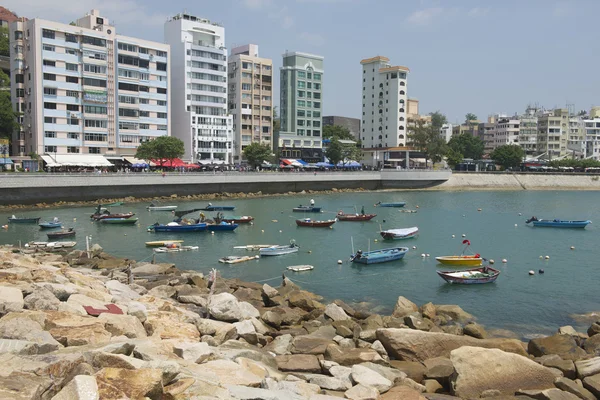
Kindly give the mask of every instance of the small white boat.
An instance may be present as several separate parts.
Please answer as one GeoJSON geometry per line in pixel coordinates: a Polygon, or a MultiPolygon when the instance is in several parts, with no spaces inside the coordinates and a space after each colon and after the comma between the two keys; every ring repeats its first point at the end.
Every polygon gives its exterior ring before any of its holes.
{"type": "Polygon", "coordinates": [[[263,248],[275,247],[274,246],[276,245],[248,245],[244,246],[235,246],[234,249],[244,249],[250,251],[258,251],[263,248]]]}
{"type": "Polygon", "coordinates": [[[298,265],[296,266],[291,266],[287,267],[287,271],[288,270],[296,272],[299,272],[313,270],[314,268],[314,266],[310,265],[298,265]]]}
{"type": "Polygon", "coordinates": [[[261,257],[258,255],[254,256],[229,256],[219,259],[219,262],[229,264],[235,264],[258,259],[261,257]]]}
{"type": "Polygon", "coordinates": [[[276,256],[289,254],[298,252],[299,248],[295,243],[288,245],[282,245],[274,246],[266,248],[260,248],[259,252],[261,256],[276,256]]]}
{"type": "Polygon", "coordinates": [[[166,247],[159,247],[155,249],[154,248],[154,252],[159,253],[164,253],[179,252],[186,251],[197,250],[200,248],[197,246],[181,246],[179,247],[170,247],[172,248],[166,247]]]}
{"type": "Polygon", "coordinates": [[[77,242],[73,241],[65,241],[63,242],[32,242],[25,244],[25,247],[32,248],[58,249],[63,248],[71,248],[76,246],[77,242]]]}
{"type": "Polygon", "coordinates": [[[148,211],[172,211],[176,209],[177,209],[178,206],[161,206],[151,205],[146,207],[148,211]]]}

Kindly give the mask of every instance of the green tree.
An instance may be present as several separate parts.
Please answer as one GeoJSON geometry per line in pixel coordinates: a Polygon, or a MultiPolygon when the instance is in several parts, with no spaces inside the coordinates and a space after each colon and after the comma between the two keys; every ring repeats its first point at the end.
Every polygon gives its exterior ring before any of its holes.
{"type": "Polygon", "coordinates": [[[462,162],[463,158],[464,158],[462,154],[453,149],[453,148],[449,147],[446,154],[447,162],[449,166],[453,168],[458,164],[462,162]]]}
{"type": "Polygon", "coordinates": [[[152,140],[144,142],[137,148],[136,158],[147,160],[156,160],[161,167],[168,163],[172,166],[172,163],[174,159],[182,157],[185,152],[184,142],[177,138],[169,136],[162,136],[152,140]]]}
{"type": "Polygon", "coordinates": [[[501,166],[505,169],[518,167],[522,162],[525,154],[522,148],[518,145],[504,145],[495,149],[490,155],[491,159],[501,166]]]}
{"type": "Polygon", "coordinates": [[[441,161],[446,152],[447,147],[444,139],[440,135],[439,129],[436,129],[433,125],[429,124],[422,120],[418,120],[416,121],[409,121],[408,135],[410,143],[420,151],[423,152],[426,160],[426,167],[428,159],[434,164],[441,161]]]}
{"type": "Polygon", "coordinates": [[[13,108],[10,95],[10,79],[7,74],[0,70],[0,138],[7,138],[11,139],[14,131],[19,128],[17,121],[17,113],[13,111],[13,108]]]}
{"type": "Polygon", "coordinates": [[[265,161],[271,161],[273,157],[272,156],[272,151],[269,145],[268,145],[255,142],[245,147],[243,151],[244,156],[248,163],[250,165],[254,168],[258,167],[265,161]]]}
{"type": "Polygon", "coordinates": [[[9,31],[8,27],[0,27],[0,55],[3,56],[9,57],[10,55],[9,35],[9,31]]]}
{"type": "Polygon", "coordinates": [[[355,141],[354,136],[350,133],[348,129],[342,126],[336,125],[328,125],[323,127],[323,139],[329,139],[336,138],[339,140],[350,140],[355,141]]]}
{"type": "Polygon", "coordinates": [[[277,106],[274,106],[273,109],[273,134],[279,132],[280,130],[280,119],[278,115],[277,108],[277,106]]]}
{"type": "Polygon", "coordinates": [[[474,122],[478,120],[478,118],[475,114],[471,113],[467,113],[465,117],[465,122],[469,125],[470,125],[474,122]]]}
{"type": "Polygon", "coordinates": [[[474,136],[468,133],[463,133],[452,137],[448,143],[448,146],[453,149],[457,153],[463,154],[463,157],[472,159],[477,160],[481,159],[484,151],[484,143],[482,139],[474,136]]]}
{"type": "Polygon", "coordinates": [[[337,138],[334,137],[329,144],[325,154],[331,164],[336,165],[344,159],[344,149],[342,145],[337,138]]]}
{"type": "Polygon", "coordinates": [[[438,110],[439,111],[432,112],[429,114],[431,117],[431,124],[434,128],[441,129],[443,125],[448,123],[447,117],[438,110]]]}

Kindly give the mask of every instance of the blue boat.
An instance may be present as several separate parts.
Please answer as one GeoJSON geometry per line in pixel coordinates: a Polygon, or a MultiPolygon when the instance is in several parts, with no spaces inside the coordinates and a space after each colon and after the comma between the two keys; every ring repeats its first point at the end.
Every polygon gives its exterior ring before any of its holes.
{"type": "Polygon", "coordinates": [[[406,202],[393,202],[385,203],[379,202],[375,204],[375,206],[384,207],[390,207],[401,208],[405,206],[406,204],[406,202]]]}
{"type": "Polygon", "coordinates": [[[12,216],[8,218],[9,223],[39,223],[40,217],[29,218],[25,217],[17,217],[13,214],[12,216]]]}
{"type": "Polygon", "coordinates": [[[390,248],[366,252],[362,252],[362,250],[358,250],[356,254],[352,256],[351,261],[356,263],[365,264],[372,264],[388,262],[402,259],[409,250],[408,248],[404,247],[397,247],[395,248],[390,248]]]}
{"type": "Polygon", "coordinates": [[[58,219],[59,218],[54,218],[52,222],[43,222],[39,223],[40,228],[43,229],[48,229],[59,228],[63,225],[62,224],[58,219]]]}
{"type": "Polygon", "coordinates": [[[233,231],[240,225],[233,223],[222,222],[218,224],[208,224],[207,226],[207,230],[210,231],[233,231]]]}
{"type": "Polygon", "coordinates": [[[207,227],[207,223],[201,223],[186,225],[180,225],[176,223],[170,223],[166,225],[162,224],[155,224],[148,227],[148,231],[161,232],[182,232],[180,233],[189,232],[195,232],[206,231],[207,227]]]}
{"type": "Polygon", "coordinates": [[[540,219],[533,217],[525,221],[527,224],[532,223],[534,227],[543,227],[566,228],[585,228],[587,225],[593,223],[589,220],[561,220],[557,219],[551,220],[540,219]]]}
{"type": "Polygon", "coordinates": [[[199,209],[199,210],[206,211],[231,211],[235,209],[235,206],[215,206],[210,203],[208,203],[208,205],[204,208],[199,209]]]}
{"type": "Polygon", "coordinates": [[[300,206],[293,208],[293,212],[307,212],[320,213],[322,208],[323,207],[308,206],[304,206],[300,205],[300,206]]]}

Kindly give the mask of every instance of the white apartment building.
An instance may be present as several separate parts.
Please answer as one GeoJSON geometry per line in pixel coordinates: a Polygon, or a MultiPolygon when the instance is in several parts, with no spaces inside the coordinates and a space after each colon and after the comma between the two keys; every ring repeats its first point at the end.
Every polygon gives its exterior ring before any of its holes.
{"type": "Polygon", "coordinates": [[[272,59],[259,58],[258,46],[254,44],[249,44],[231,49],[228,66],[228,107],[233,119],[233,157],[234,163],[241,163],[243,159],[243,150],[252,143],[258,142],[273,147],[273,115],[272,104],[273,82],[272,59]]]}
{"type": "Polygon", "coordinates": [[[493,149],[505,145],[519,144],[520,121],[517,116],[510,117],[506,115],[497,115],[495,118],[496,121],[494,129],[494,140],[493,149]]]}
{"type": "Polygon", "coordinates": [[[209,20],[183,13],[176,15],[165,23],[165,40],[171,47],[171,60],[173,73],[176,77],[171,94],[174,136],[180,138],[185,144],[185,159],[205,163],[232,163],[232,143],[233,139],[232,118],[227,111],[227,50],[225,46],[225,28],[209,20]]]}
{"type": "Polygon", "coordinates": [[[592,107],[588,118],[583,119],[582,124],[582,130],[583,134],[582,141],[582,147],[584,151],[583,157],[587,158],[592,158],[595,160],[600,160],[600,107],[592,107]]]}
{"type": "Polygon", "coordinates": [[[451,124],[443,124],[441,128],[440,129],[440,136],[444,139],[446,143],[448,143],[452,137],[453,129],[453,125],[451,124]]]}
{"type": "Polygon", "coordinates": [[[283,56],[283,62],[280,72],[280,131],[276,140],[276,144],[280,157],[286,159],[292,158],[301,159],[307,162],[318,162],[323,161],[322,141],[322,127],[324,60],[321,56],[298,52],[286,52],[283,56]]]}
{"type": "Polygon", "coordinates": [[[386,57],[379,56],[362,60],[361,64],[363,68],[362,113],[361,138],[363,148],[381,148],[405,146],[407,141],[407,77],[409,68],[401,66],[392,66],[386,57]]]}
{"type": "Polygon", "coordinates": [[[537,128],[538,118],[536,114],[536,109],[529,107],[526,110],[525,114],[519,116],[520,123],[519,142],[520,145],[527,155],[537,155],[538,151],[537,144],[538,132],[537,128]]]}
{"type": "Polygon", "coordinates": [[[37,19],[28,20],[21,18],[11,24],[10,35],[12,83],[11,88],[15,110],[22,113],[20,119],[21,129],[13,140],[13,154],[21,156],[32,153],[40,154],[48,162],[45,155],[57,156],[67,154],[87,154],[123,156],[135,154],[137,146],[143,141],[170,134],[170,104],[168,100],[170,85],[169,45],[117,35],[115,27],[95,9],[72,25],[37,19]]]}

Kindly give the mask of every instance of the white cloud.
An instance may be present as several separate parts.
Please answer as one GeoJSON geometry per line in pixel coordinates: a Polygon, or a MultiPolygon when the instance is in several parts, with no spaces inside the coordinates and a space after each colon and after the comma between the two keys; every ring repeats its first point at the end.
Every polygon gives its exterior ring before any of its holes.
{"type": "Polygon", "coordinates": [[[139,0],[55,0],[51,2],[44,0],[3,0],[3,6],[15,12],[19,15],[29,18],[41,18],[66,23],[81,17],[86,13],[93,9],[97,9],[112,22],[116,24],[118,28],[128,24],[133,24],[147,26],[161,26],[166,20],[168,15],[154,12],[145,3],[139,0]]]}
{"type": "Polygon", "coordinates": [[[319,34],[304,32],[300,33],[300,37],[302,41],[311,45],[319,47],[324,45],[325,41],[324,37],[319,34]]]}
{"type": "Polygon", "coordinates": [[[406,22],[410,24],[424,26],[429,25],[438,17],[443,13],[444,9],[440,7],[431,7],[424,9],[415,11],[407,17],[406,22]]]}

